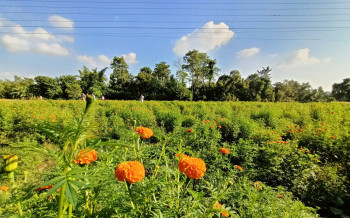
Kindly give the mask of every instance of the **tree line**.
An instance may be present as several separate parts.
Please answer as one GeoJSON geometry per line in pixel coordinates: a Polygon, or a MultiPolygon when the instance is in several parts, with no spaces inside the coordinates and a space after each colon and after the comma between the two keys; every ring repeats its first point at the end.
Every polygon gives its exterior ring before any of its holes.
{"type": "Polygon", "coordinates": [[[211,59],[207,54],[196,50],[191,50],[185,54],[178,66],[178,71],[174,75],[170,69],[170,65],[163,61],[155,65],[153,70],[149,67],[142,67],[135,77],[129,72],[129,68],[123,57],[114,57],[110,65],[112,71],[108,81],[105,73],[108,68],[100,69],[90,69],[84,66],[79,70],[79,76],[73,75],[63,75],[55,78],[44,76],[38,76],[32,79],[15,76],[14,81],[6,80],[0,80],[0,98],[17,99],[29,99],[41,96],[47,99],[80,99],[81,93],[92,94],[96,96],[103,96],[107,99],[129,100],[137,99],[142,93],[147,100],[183,100],[206,101],[251,101],[274,102],[287,102],[294,101],[303,102],[326,101],[350,101],[350,78],[345,79],[340,83],[334,83],[331,92],[326,92],[320,87],[315,89],[308,83],[302,83],[292,80],[286,80],[272,84],[270,67],[263,68],[245,78],[242,77],[240,71],[232,70],[228,75],[224,74],[215,79],[220,70],[215,59],[211,59]]]}

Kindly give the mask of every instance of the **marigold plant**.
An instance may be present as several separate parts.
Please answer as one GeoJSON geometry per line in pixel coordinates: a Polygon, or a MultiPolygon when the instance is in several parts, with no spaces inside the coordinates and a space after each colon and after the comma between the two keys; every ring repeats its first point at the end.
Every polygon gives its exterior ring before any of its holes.
{"type": "Polygon", "coordinates": [[[235,165],[236,168],[241,171],[243,170],[241,166],[237,165],[235,165]]]}
{"type": "Polygon", "coordinates": [[[9,188],[6,186],[1,186],[0,190],[6,192],[7,192],[9,188]]]}
{"type": "Polygon", "coordinates": [[[38,192],[39,192],[43,190],[49,190],[54,187],[52,186],[54,185],[47,185],[49,186],[40,187],[35,190],[38,192]]]}
{"type": "Polygon", "coordinates": [[[153,131],[149,128],[140,126],[135,129],[135,130],[141,137],[142,138],[148,139],[149,138],[152,136],[153,136],[153,131]]]}
{"type": "Polygon", "coordinates": [[[191,129],[189,129],[185,132],[189,133],[193,133],[194,131],[191,129]]]}
{"type": "Polygon", "coordinates": [[[97,153],[94,149],[90,150],[91,149],[87,149],[80,151],[78,155],[74,157],[74,163],[83,165],[86,164],[93,164],[90,162],[96,161],[98,157],[97,158],[97,153]]]}
{"type": "Polygon", "coordinates": [[[123,181],[125,180],[130,183],[133,183],[141,181],[145,176],[145,169],[142,163],[141,163],[137,161],[126,161],[128,162],[124,162],[118,165],[115,171],[115,176],[118,180],[119,181],[123,181]]]}
{"type": "Polygon", "coordinates": [[[220,148],[220,153],[225,154],[229,154],[229,149],[227,148],[220,148]]]}
{"type": "Polygon", "coordinates": [[[178,167],[181,173],[185,173],[189,178],[194,179],[198,179],[204,176],[204,174],[206,171],[206,167],[205,163],[202,159],[193,157],[186,156],[182,156],[179,162],[178,167]]]}
{"type": "MultiPolygon", "coordinates": [[[[223,205],[219,203],[216,204],[216,209],[220,210],[223,209],[223,205]]],[[[225,210],[221,212],[221,215],[227,217],[229,217],[229,213],[225,210]]]]}

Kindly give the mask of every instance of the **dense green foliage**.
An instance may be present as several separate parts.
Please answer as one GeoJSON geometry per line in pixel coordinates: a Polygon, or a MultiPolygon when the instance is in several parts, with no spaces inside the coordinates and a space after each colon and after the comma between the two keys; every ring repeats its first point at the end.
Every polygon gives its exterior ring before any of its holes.
{"type": "Polygon", "coordinates": [[[89,113],[92,118],[91,123],[81,122],[84,117],[85,102],[81,101],[1,101],[0,114],[0,155],[15,154],[19,156],[19,166],[15,173],[16,185],[10,186],[3,171],[0,178],[0,186],[10,187],[8,191],[0,191],[0,215],[7,217],[18,214],[20,204],[24,217],[56,217],[60,196],[59,192],[53,191],[49,193],[53,197],[47,198],[46,192],[39,193],[34,190],[38,187],[45,185],[54,178],[70,187],[64,207],[67,214],[69,204],[75,205],[72,215],[102,217],[186,217],[219,217],[221,211],[215,209],[214,203],[220,202],[232,217],[300,217],[333,216],[344,217],[350,215],[348,207],[350,203],[349,189],[350,167],[350,105],[345,103],[274,103],[222,102],[181,102],[97,101],[89,113]],[[146,169],[146,176],[142,181],[132,185],[133,196],[136,207],[133,209],[126,184],[114,178],[114,170],[120,162],[141,159],[146,169]],[[207,170],[203,178],[191,181],[186,187],[186,176],[178,171],[178,160],[173,154],[181,153],[200,158],[206,163],[207,170]],[[79,149],[94,148],[98,153],[98,160],[91,165],[83,167],[72,163],[70,173],[63,177],[65,165],[69,159],[61,152],[68,152],[72,144],[76,144],[79,149]],[[142,139],[134,132],[135,126],[145,126],[151,128],[155,134],[149,139],[142,139]],[[221,147],[229,148],[230,154],[223,154],[218,151],[221,147]],[[80,126],[86,123],[85,130],[80,126]],[[243,167],[241,172],[237,166],[243,167]]]}
{"type": "Polygon", "coordinates": [[[268,67],[262,69],[244,78],[238,70],[232,70],[228,75],[222,74],[216,79],[220,70],[215,59],[211,59],[207,54],[195,50],[188,52],[177,65],[179,69],[174,75],[170,70],[170,65],[163,61],[155,65],[154,69],[147,67],[142,67],[136,77],[129,71],[129,67],[123,57],[114,57],[110,65],[112,71],[108,81],[105,74],[107,67],[101,70],[84,67],[78,70],[80,76],[65,75],[55,78],[43,76],[38,76],[33,79],[16,77],[14,81],[0,81],[0,98],[21,99],[37,98],[41,96],[47,99],[77,99],[81,97],[81,93],[92,94],[98,97],[104,96],[108,99],[127,100],[134,100],[139,98],[142,93],[147,100],[181,100],[224,101],[247,101],[270,102],[327,102],[335,100],[342,101],[350,101],[350,78],[344,79],[343,83],[333,84],[333,92],[326,92],[320,87],[314,90],[309,83],[302,83],[292,80],[286,80],[272,85],[270,73],[272,69],[268,67]]]}

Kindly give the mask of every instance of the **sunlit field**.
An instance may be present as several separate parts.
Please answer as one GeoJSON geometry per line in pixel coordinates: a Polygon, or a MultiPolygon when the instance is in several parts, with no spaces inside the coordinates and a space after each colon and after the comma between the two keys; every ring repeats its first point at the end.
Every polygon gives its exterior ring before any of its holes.
{"type": "Polygon", "coordinates": [[[220,102],[144,101],[93,101],[88,97],[87,101],[22,100],[1,100],[0,105],[0,154],[3,159],[0,166],[0,217],[215,217],[342,217],[349,216],[350,138],[350,103],[286,103],[220,102]]]}

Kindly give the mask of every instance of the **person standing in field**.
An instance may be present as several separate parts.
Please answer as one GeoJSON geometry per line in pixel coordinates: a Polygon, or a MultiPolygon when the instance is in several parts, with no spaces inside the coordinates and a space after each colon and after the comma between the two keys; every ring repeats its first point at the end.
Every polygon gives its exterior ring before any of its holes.
{"type": "Polygon", "coordinates": [[[83,92],[81,95],[82,100],[85,101],[86,97],[86,96],[83,92]]]}
{"type": "Polygon", "coordinates": [[[141,93],[140,100],[143,104],[144,98],[144,97],[141,93]]]}

